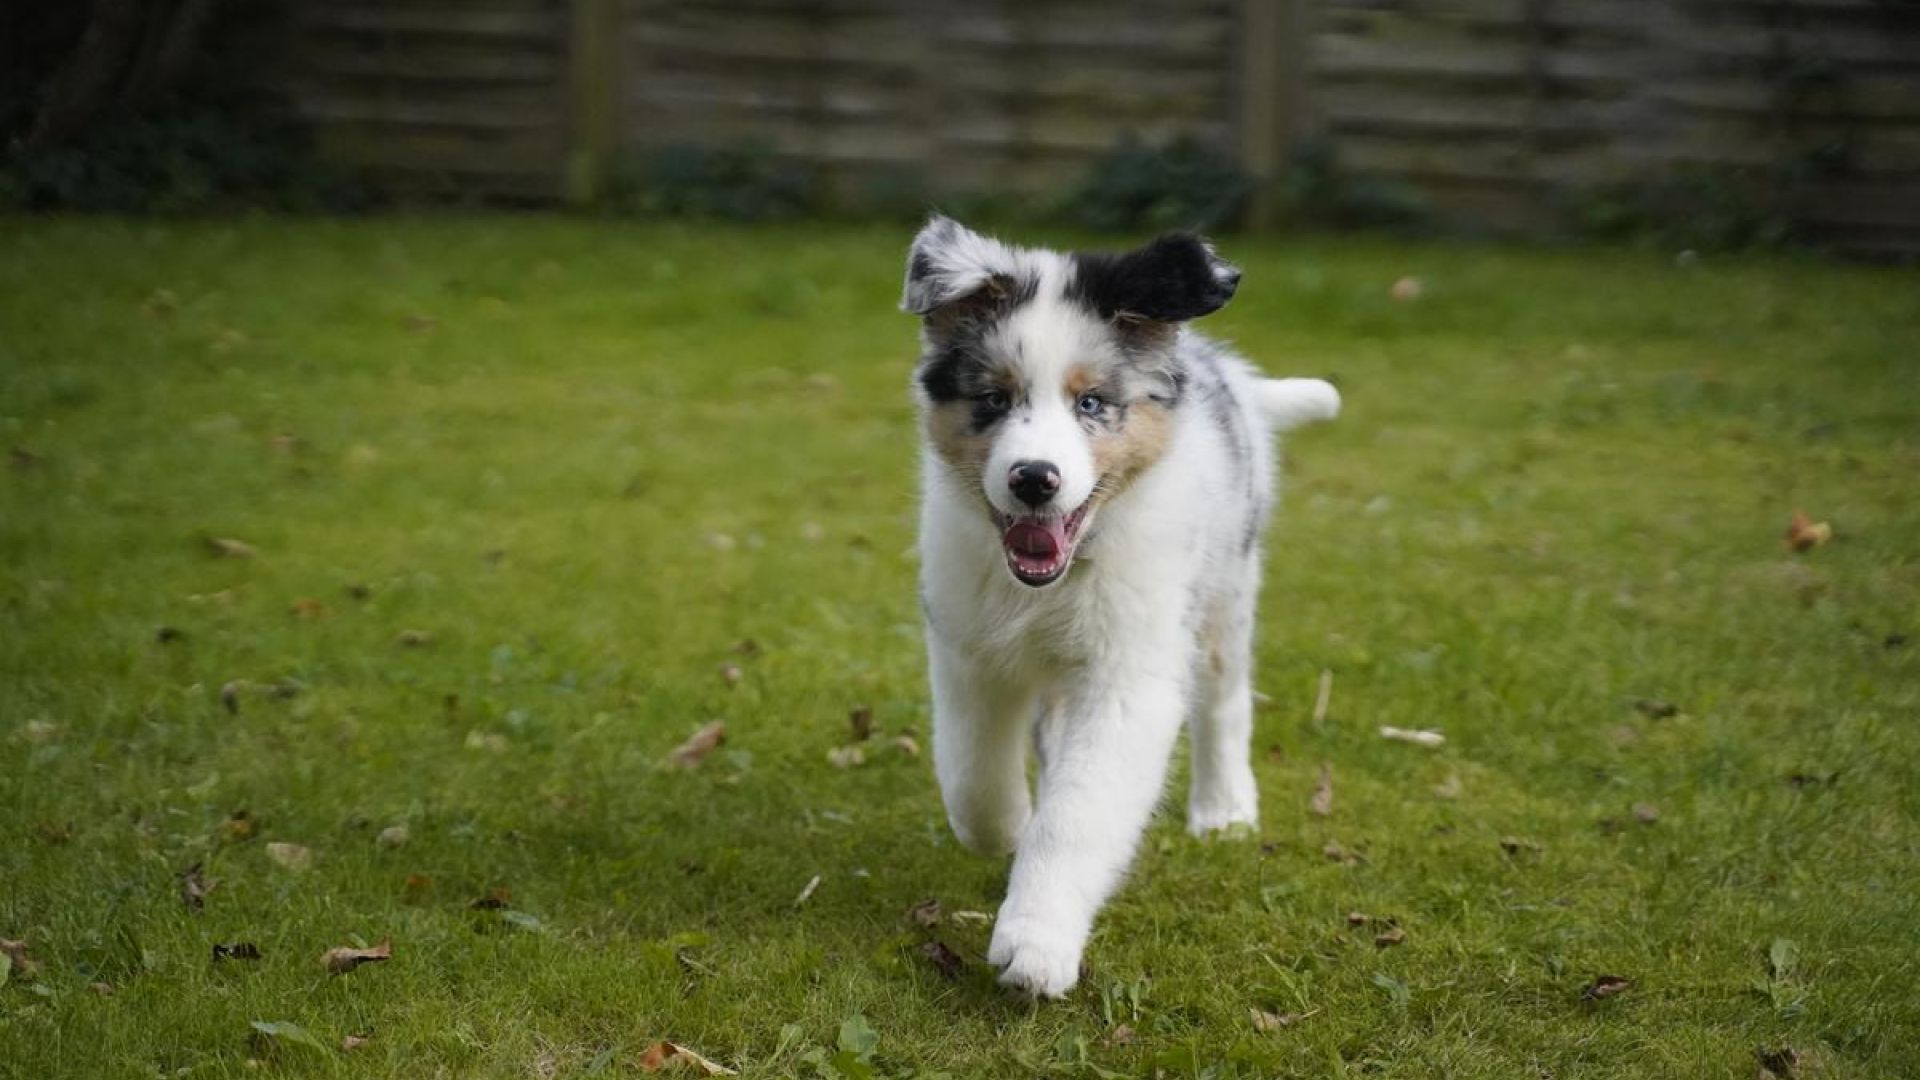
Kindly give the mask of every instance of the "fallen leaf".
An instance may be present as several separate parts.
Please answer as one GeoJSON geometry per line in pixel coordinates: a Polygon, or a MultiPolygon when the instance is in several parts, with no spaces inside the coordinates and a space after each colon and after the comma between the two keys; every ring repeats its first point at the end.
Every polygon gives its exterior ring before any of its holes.
{"type": "Polygon", "coordinates": [[[1463,792],[1463,784],[1460,777],[1457,773],[1450,773],[1443,781],[1433,787],[1434,796],[1444,799],[1458,799],[1463,792]]]}
{"type": "Polygon", "coordinates": [[[1323,726],[1328,714],[1333,680],[1333,673],[1331,669],[1323,669],[1319,677],[1316,698],[1311,718],[1312,723],[1317,727],[1323,726]]]}
{"type": "Polygon", "coordinates": [[[1795,510],[1783,537],[1783,544],[1792,552],[1803,552],[1830,542],[1833,536],[1832,526],[1826,522],[1815,522],[1800,510],[1795,510]]]}
{"type": "Polygon", "coordinates": [[[239,942],[230,944],[216,943],[211,948],[211,957],[214,962],[225,960],[260,960],[263,954],[256,944],[249,942],[239,942]]]}
{"type": "Polygon", "coordinates": [[[870,707],[862,705],[852,709],[849,714],[849,723],[853,740],[857,742],[869,740],[873,730],[873,714],[870,707]]]}
{"type": "Polygon", "coordinates": [[[24,940],[11,940],[0,938],[0,956],[5,958],[12,973],[24,979],[31,979],[39,972],[40,964],[28,955],[28,946],[24,940]]]}
{"type": "Polygon", "coordinates": [[[238,680],[225,683],[221,688],[219,692],[220,701],[230,715],[237,715],[239,711],[239,697],[241,686],[238,680]]]}
{"type": "Polygon", "coordinates": [[[290,608],[290,613],[296,618],[306,620],[313,620],[325,617],[329,612],[328,607],[319,599],[311,597],[304,597],[295,601],[290,608]]]}
{"type": "Polygon", "coordinates": [[[737,1072],[710,1060],[683,1045],[667,1041],[660,1041],[648,1047],[642,1054],[638,1063],[640,1070],[647,1072],[660,1072],[670,1070],[687,1070],[703,1076],[734,1076],[737,1072]]]}
{"type": "Polygon", "coordinates": [[[704,726],[667,755],[667,763],[677,768],[690,769],[696,767],[716,748],[725,741],[725,723],[717,720],[704,726]]]}
{"type": "Polygon", "coordinates": [[[900,752],[909,758],[918,758],[920,751],[920,747],[917,741],[911,735],[901,734],[895,737],[892,745],[900,752]]]}
{"type": "Polygon", "coordinates": [[[310,869],[313,861],[312,851],[305,846],[287,842],[269,842],[266,846],[266,853],[271,860],[283,868],[296,872],[310,869]]]}
{"type": "Polygon", "coordinates": [[[352,1052],[367,1046],[371,1041],[371,1035],[365,1035],[349,1034],[342,1038],[341,1049],[345,1052],[352,1052]]]}
{"type": "Polygon", "coordinates": [[[288,432],[280,432],[269,439],[269,446],[276,452],[291,455],[301,452],[307,448],[304,440],[296,434],[288,432]]]}
{"type": "Polygon", "coordinates": [[[1518,857],[1522,855],[1537,855],[1544,851],[1544,846],[1538,842],[1530,839],[1509,836],[1502,838],[1499,842],[1501,849],[1511,857],[1518,857]]]}
{"type": "Polygon", "coordinates": [[[1661,815],[1659,809],[1652,804],[1642,802],[1633,805],[1632,812],[1636,820],[1643,824],[1651,825],[1659,821],[1661,815]]]}
{"type": "Polygon", "coordinates": [[[416,629],[405,629],[398,634],[395,640],[396,644],[402,647],[417,648],[433,644],[433,635],[428,631],[416,629]]]}
{"type": "Polygon", "coordinates": [[[1581,999],[1587,1001],[1598,1001],[1632,989],[1634,985],[1631,980],[1616,975],[1599,975],[1580,994],[1581,999]]]}
{"type": "Polygon", "coordinates": [[[1398,945],[1404,942],[1406,935],[1404,930],[1397,926],[1390,926],[1375,936],[1374,943],[1377,948],[1383,949],[1398,945]]]}
{"type": "Polygon", "coordinates": [[[743,671],[739,664],[732,663],[723,663],[718,670],[723,681],[730,686],[736,685],[743,679],[743,671]]]}
{"type": "Polygon", "coordinates": [[[1757,1080],[1793,1080],[1798,1075],[1804,1056],[1792,1046],[1760,1047],[1754,1051],[1759,1070],[1757,1080]]]}
{"type": "Polygon", "coordinates": [[[1130,1024],[1119,1024],[1106,1036],[1106,1041],[1109,1045],[1118,1047],[1131,1045],[1135,1042],[1136,1036],[1135,1030],[1130,1024]]]}
{"type": "Polygon", "coordinates": [[[73,829],[70,823],[41,821],[34,824],[33,831],[35,837],[43,842],[51,844],[65,844],[73,839],[73,829]]]}
{"type": "Polygon", "coordinates": [[[475,910],[498,910],[506,908],[511,896],[510,890],[504,887],[497,887],[485,895],[471,902],[468,907],[475,910]]]}
{"type": "Polygon", "coordinates": [[[431,889],[433,881],[430,876],[417,873],[409,873],[403,882],[403,894],[409,899],[417,899],[431,889]]]}
{"type": "Polygon", "coordinates": [[[723,552],[729,552],[735,550],[738,545],[736,539],[730,534],[715,531],[707,533],[706,540],[709,547],[716,551],[723,552]]]}
{"type": "Polygon", "coordinates": [[[792,903],[795,908],[801,907],[812,897],[822,881],[822,875],[815,874],[806,884],[792,903]]]}
{"type": "Polygon", "coordinates": [[[432,330],[439,325],[439,319],[432,315],[420,313],[414,313],[403,316],[402,325],[408,332],[420,333],[432,330]]]}
{"type": "Polygon", "coordinates": [[[828,763],[836,768],[845,769],[856,767],[865,763],[866,757],[864,750],[860,746],[854,745],[832,748],[827,755],[828,763]]]}
{"type": "Polygon", "coordinates": [[[404,846],[410,839],[410,829],[404,824],[396,824],[383,829],[376,837],[376,845],[385,848],[396,848],[404,846]]]}
{"type": "Polygon", "coordinates": [[[956,981],[964,970],[965,962],[959,955],[942,942],[937,940],[924,943],[920,949],[920,953],[947,981],[956,981]]]}
{"type": "Polygon", "coordinates": [[[116,988],[113,984],[102,981],[97,981],[89,984],[89,989],[98,996],[111,996],[116,992],[116,988]]]}
{"type": "Polygon", "coordinates": [[[905,914],[908,921],[923,928],[931,929],[940,923],[943,915],[941,902],[936,898],[929,898],[915,904],[908,909],[905,914]]]}
{"type": "Polygon", "coordinates": [[[328,972],[338,975],[347,973],[366,963],[389,961],[392,955],[391,939],[387,938],[372,948],[337,947],[327,950],[320,960],[328,972]]]}
{"type": "Polygon", "coordinates": [[[1329,763],[1321,763],[1317,783],[1310,802],[1310,812],[1319,816],[1331,816],[1334,796],[1332,770],[1329,763]]]}
{"type": "Polygon", "coordinates": [[[1423,729],[1403,729],[1391,726],[1383,726],[1378,730],[1381,737],[1391,740],[1406,742],[1428,747],[1439,747],[1445,743],[1445,736],[1437,730],[1423,729]]]}
{"type": "Polygon", "coordinates": [[[199,910],[204,907],[205,897],[214,888],[214,883],[206,879],[202,874],[202,863],[195,862],[180,873],[179,893],[182,901],[190,909],[199,910]]]}
{"type": "Polygon", "coordinates": [[[1294,1012],[1276,1013],[1253,1008],[1248,1009],[1254,1029],[1258,1032],[1267,1033],[1284,1029],[1295,1025],[1314,1014],[1317,1010],[1305,1014],[1294,1012]]]}
{"type": "Polygon", "coordinates": [[[211,552],[218,557],[241,559],[251,559],[257,556],[257,550],[251,545],[238,539],[207,536],[205,542],[211,552]]]}
{"type": "Polygon", "coordinates": [[[44,462],[44,457],[24,448],[13,447],[10,454],[10,460],[13,467],[22,470],[30,469],[38,466],[44,462]]]}
{"type": "Polygon", "coordinates": [[[1417,300],[1423,295],[1424,287],[1421,279],[1414,276],[1404,276],[1395,280],[1390,288],[1390,297],[1397,302],[1406,303],[1417,300]]]}
{"type": "Polygon", "coordinates": [[[827,536],[827,531],[823,525],[816,521],[809,521],[802,523],[799,529],[800,538],[809,542],[817,542],[822,540],[827,536]]]}
{"type": "Polygon", "coordinates": [[[1371,921],[1371,917],[1364,913],[1358,910],[1352,910],[1346,916],[1346,922],[1351,926],[1362,926],[1371,921]]]}
{"type": "Polygon", "coordinates": [[[992,917],[989,913],[970,910],[961,910],[950,913],[948,917],[953,923],[964,923],[982,925],[992,922],[992,917]]]}
{"type": "Polygon", "coordinates": [[[1322,847],[1322,854],[1330,860],[1349,866],[1353,866],[1365,861],[1361,854],[1348,850],[1338,840],[1330,840],[1322,847]]]}
{"type": "Polygon", "coordinates": [[[1679,710],[1676,705],[1661,699],[1641,698],[1634,701],[1634,708],[1642,714],[1652,719],[1663,719],[1670,718],[1678,714],[1679,710]]]}
{"type": "Polygon", "coordinates": [[[256,824],[249,811],[244,808],[232,812],[227,819],[222,822],[217,831],[221,842],[236,843],[249,839],[254,835],[256,824]]]}
{"type": "Polygon", "coordinates": [[[496,732],[488,732],[472,728],[466,735],[463,745],[468,750],[498,753],[504,752],[510,747],[506,735],[496,732]]]}

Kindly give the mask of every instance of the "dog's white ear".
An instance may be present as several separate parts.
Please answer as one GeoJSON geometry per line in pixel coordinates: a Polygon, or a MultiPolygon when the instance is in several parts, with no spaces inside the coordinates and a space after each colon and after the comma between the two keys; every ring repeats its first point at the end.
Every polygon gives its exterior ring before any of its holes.
{"type": "Polygon", "coordinates": [[[1219,257],[1206,239],[1190,233],[1168,233],[1135,250],[1122,253],[1087,252],[1074,254],[1075,279],[1071,294],[1104,318],[1179,322],[1204,316],[1224,306],[1233,297],[1241,277],[1239,269],[1219,257]]]}
{"type": "Polygon", "coordinates": [[[930,316],[943,307],[991,288],[1003,288],[1017,276],[1020,259],[1018,252],[1002,243],[974,232],[950,218],[935,213],[915,237],[909,252],[901,307],[918,316],[930,316]]]}

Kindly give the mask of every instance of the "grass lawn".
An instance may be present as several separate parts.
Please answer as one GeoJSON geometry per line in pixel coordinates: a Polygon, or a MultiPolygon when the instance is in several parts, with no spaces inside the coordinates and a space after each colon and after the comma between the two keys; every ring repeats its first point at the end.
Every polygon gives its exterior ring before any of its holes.
{"type": "Polygon", "coordinates": [[[1206,323],[1278,373],[1334,376],[1347,413],[1289,441],[1288,493],[1272,530],[1258,662],[1260,839],[1191,841],[1170,796],[1129,884],[1102,918],[1073,998],[1037,1007],[999,993],[982,958],[1005,870],[950,841],[925,753],[928,713],[914,584],[913,323],[894,309],[906,227],[726,229],[530,218],[200,222],[0,221],[0,607],[0,933],[28,950],[0,968],[0,1075],[23,1078],[195,1076],[559,1077],[639,1074],[649,1045],[671,1039],[750,1076],[1753,1078],[1766,1051],[1781,1075],[1874,1079],[1920,1076],[1920,275],[1774,260],[1672,262],[1646,254],[1407,247],[1376,241],[1229,241],[1247,275],[1238,300],[1206,323]],[[1833,543],[1792,556],[1780,536],[1796,507],[1834,526],[1833,543]],[[675,744],[720,719],[727,741],[693,770],[663,764],[675,744]],[[322,952],[388,940],[393,959],[333,976],[322,952]],[[863,764],[836,767],[856,707],[872,711],[863,764]],[[1444,730],[1439,749],[1383,740],[1381,725],[1444,730]],[[1624,992],[1582,1000],[1599,975],[1631,980],[1624,992]],[[1321,671],[1334,673],[1324,722],[1311,721],[1321,671]],[[1333,779],[1330,815],[1311,811],[1323,766],[1333,779]],[[1418,300],[1389,297],[1402,274],[1424,281],[1418,300]],[[929,897],[943,906],[930,928],[906,916],[929,897]],[[211,958],[246,942],[259,959],[211,958]]]}

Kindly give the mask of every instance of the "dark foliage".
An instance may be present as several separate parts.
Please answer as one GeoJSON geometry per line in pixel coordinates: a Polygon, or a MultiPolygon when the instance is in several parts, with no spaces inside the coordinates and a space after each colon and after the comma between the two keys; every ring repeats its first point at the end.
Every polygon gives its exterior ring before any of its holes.
{"type": "Polygon", "coordinates": [[[1139,232],[1173,229],[1219,230],[1235,222],[1252,187],[1251,180],[1232,159],[1195,138],[1179,138],[1157,148],[1127,137],[1094,164],[1082,179],[1054,204],[1055,215],[1071,223],[1098,230],[1139,232]]]}

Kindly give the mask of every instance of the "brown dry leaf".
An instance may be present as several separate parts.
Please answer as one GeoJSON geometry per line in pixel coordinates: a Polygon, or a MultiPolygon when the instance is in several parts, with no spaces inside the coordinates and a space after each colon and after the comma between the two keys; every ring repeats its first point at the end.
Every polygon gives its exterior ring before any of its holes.
{"type": "Polygon", "coordinates": [[[405,316],[402,320],[402,326],[410,332],[420,333],[432,330],[439,325],[439,319],[432,315],[421,313],[413,313],[405,316]]]}
{"type": "Polygon", "coordinates": [[[374,947],[365,949],[342,946],[327,950],[322,957],[322,963],[328,972],[338,975],[347,973],[366,963],[389,961],[392,955],[391,938],[386,938],[374,947]]]}
{"type": "Polygon", "coordinates": [[[1661,815],[1659,809],[1652,804],[1642,802],[1633,805],[1632,812],[1636,820],[1643,824],[1651,825],[1659,821],[1661,815]]]}
{"type": "Polygon", "coordinates": [[[202,863],[196,862],[181,872],[180,879],[179,892],[182,902],[191,909],[198,910],[204,908],[205,897],[214,887],[214,883],[202,876],[202,863]]]}
{"type": "Polygon", "coordinates": [[[238,559],[251,559],[257,556],[257,550],[251,545],[238,539],[207,536],[204,542],[215,556],[238,559]]]}
{"type": "Polygon", "coordinates": [[[1788,550],[1796,553],[1803,552],[1830,542],[1833,536],[1832,526],[1827,522],[1815,522],[1800,510],[1795,510],[1783,537],[1783,542],[1788,550]]]}
{"type": "Polygon", "coordinates": [[[1321,763],[1317,783],[1310,802],[1310,812],[1318,816],[1331,816],[1334,796],[1332,770],[1329,763],[1321,763]]]}
{"type": "Polygon", "coordinates": [[[1530,839],[1509,836],[1501,839],[1499,843],[1502,850],[1511,857],[1519,857],[1523,855],[1538,855],[1544,851],[1544,846],[1538,842],[1530,839]]]}
{"type": "Polygon", "coordinates": [[[466,749],[498,753],[506,751],[509,746],[508,739],[504,734],[473,729],[468,732],[463,744],[466,749]]]}
{"type": "Polygon", "coordinates": [[[36,976],[40,967],[39,963],[27,955],[28,944],[23,940],[11,940],[0,938],[0,954],[4,954],[11,962],[13,974],[25,979],[30,979],[36,976]]]}
{"type": "Polygon", "coordinates": [[[216,943],[212,946],[211,953],[212,960],[216,962],[229,959],[238,960],[260,960],[263,954],[256,944],[249,942],[228,943],[216,943]]]}
{"type": "Polygon", "coordinates": [[[112,996],[116,991],[116,987],[111,983],[100,981],[89,983],[89,989],[98,996],[112,996]]]}
{"type": "Polygon", "coordinates": [[[1806,1056],[1791,1046],[1757,1047],[1754,1052],[1758,1065],[1757,1080],[1793,1080],[1801,1074],[1801,1068],[1806,1062],[1806,1056]]]}
{"type": "Polygon", "coordinates": [[[1248,1009],[1254,1029],[1258,1032],[1267,1033],[1284,1029],[1296,1025],[1319,1011],[1317,1009],[1304,1014],[1295,1012],[1276,1013],[1253,1008],[1248,1009]]]}
{"type": "Polygon", "coordinates": [[[499,910],[507,907],[511,896],[510,889],[503,887],[497,887],[485,895],[471,902],[468,907],[475,910],[499,910]]]}
{"type": "Polygon", "coordinates": [[[217,829],[219,838],[224,843],[237,843],[251,838],[255,831],[255,821],[247,809],[234,810],[230,815],[217,829]]]}
{"type": "Polygon", "coordinates": [[[433,643],[433,635],[428,631],[416,629],[405,629],[397,635],[395,642],[398,646],[413,648],[424,647],[433,643]]]}
{"type": "Polygon", "coordinates": [[[1433,792],[1436,797],[1449,800],[1459,798],[1464,789],[1463,783],[1458,773],[1450,773],[1447,777],[1433,788],[1433,792]]]}
{"type": "Polygon", "coordinates": [[[648,1047],[642,1054],[638,1062],[639,1068],[645,1072],[654,1072],[687,1070],[702,1076],[729,1076],[738,1075],[736,1071],[719,1064],[682,1045],[668,1041],[660,1041],[648,1047]]]}
{"type": "Polygon", "coordinates": [[[1106,1036],[1106,1041],[1109,1045],[1118,1047],[1131,1045],[1135,1042],[1136,1036],[1135,1029],[1129,1024],[1119,1024],[1106,1036]]]}
{"type": "Polygon", "coordinates": [[[1352,910],[1346,916],[1346,922],[1351,926],[1362,926],[1371,921],[1371,917],[1363,912],[1356,910],[1352,910]]]}
{"type": "Polygon", "coordinates": [[[827,755],[828,763],[836,768],[845,769],[856,767],[864,764],[866,760],[865,752],[860,746],[854,745],[832,748],[827,755]]]}
{"type": "Polygon", "coordinates": [[[1580,996],[1583,1001],[1597,1001],[1616,995],[1632,988],[1634,984],[1628,978],[1612,975],[1599,975],[1582,991],[1580,996]]]}
{"type": "Polygon", "coordinates": [[[857,742],[861,742],[870,739],[873,731],[873,713],[871,707],[864,705],[860,705],[849,711],[849,723],[853,740],[857,742]]]}
{"type": "Polygon", "coordinates": [[[740,665],[728,662],[719,666],[718,672],[723,681],[729,686],[736,686],[743,679],[743,671],[740,665]]]}
{"type": "Polygon", "coordinates": [[[1338,840],[1330,840],[1322,847],[1322,854],[1330,860],[1349,866],[1353,866],[1365,861],[1365,857],[1359,853],[1346,849],[1338,840]]]}
{"type": "Polygon", "coordinates": [[[931,929],[941,923],[943,912],[941,902],[936,898],[928,898],[910,907],[905,914],[908,921],[923,928],[931,929]]]}
{"type": "Polygon", "coordinates": [[[346,1052],[351,1052],[367,1046],[371,1041],[371,1035],[364,1035],[350,1034],[342,1038],[341,1049],[346,1052]]]}
{"type": "Polygon", "coordinates": [[[695,768],[716,748],[724,742],[726,729],[724,721],[714,721],[701,728],[684,742],[668,754],[666,761],[670,766],[687,769],[695,768]]]}
{"type": "Polygon", "coordinates": [[[304,597],[297,600],[291,605],[290,612],[294,618],[306,620],[315,620],[324,617],[329,614],[330,609],[319,599],[312,597],[304,597]]]}
{"type": "Polygon", "coordinates": [[[430,876],[417,873],[409,873],[403,882],[403,894],[409,899],[417,899],[423,895],[432,888],[433,881],[430,876]]]}
{"type": "Polygon", "coordinates": [[[1403,303],[1411,302],[1419,299],[1423,295],[1424,287],[1422,280],[1415,276],[1404,276],[1397,279],[1390,288],[1390,295],[1393,300],[1403,303]]]}
{"type": "Polygon", "coordinates": [[[1377,948],[1383,949],[1398,945],[1404,942],[1406,935],[1404,930],[1397,926],[1391,926],[1375,936],[1374,943],[1377,948]]]}
{"type": "Polygon", "coordinates": [[[942,942],[935,940],[924,943],[920,949],[920,953],[947,981],[956,981],[965,969],[965,962],[959,955],[942,942]]]}
{"type": "Polygon", "coordinates": [[[410,829],[404,824],[396,824],[383,829],[376,837],[376,845],[383,848],[396,848],[404,846],[410,839],[410,829]]]}
{"type": "Polygon", "coordinates": [[[920,751],[920,747],[917,741],[909,734],[900,734],[894,738],[893,745],[898,751],[910,758],[918,758],[920,751]]]}
{"type": "Polygon", "coordinates": [[[266,846],[266,853],[271,860],[283,868],[298,872],[310,869],[313,861],[313,852],[305,846],[288,842],[269,842],[266,846]]]}
{"type": "Polygon", "coordinates": [[[1634,708],[1643,715],[1651,719],[1666,719],[1677,715],[1679,711],[1678,707],[1670,702],[1661,699],[1641,698],[1634,701],[1634,708]]]}

